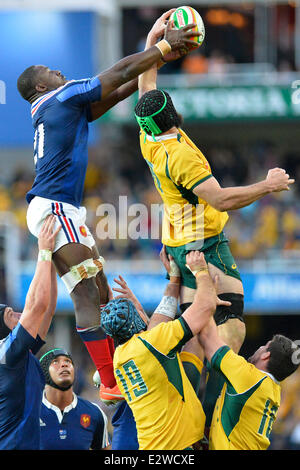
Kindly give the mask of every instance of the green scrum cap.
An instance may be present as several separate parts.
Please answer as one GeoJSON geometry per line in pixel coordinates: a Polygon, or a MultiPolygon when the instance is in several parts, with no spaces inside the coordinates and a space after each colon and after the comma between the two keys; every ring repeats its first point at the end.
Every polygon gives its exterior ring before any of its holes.
{"type": "Polygon", "coordinates": [[[141,117],[139,116],[135,113],[135,117],[139,125],[146,133],[147,134],[151,134],[154,140],[155,140],[155,135],[159,134],[163,132],[159,127],[153,118],[155,116],[162,112],[165,107],[166,107],[167,101],[167,97],[165,93],[161,90],[160,90],[164,97],[164,101],[160,109],[148,116],[141,117]]]}

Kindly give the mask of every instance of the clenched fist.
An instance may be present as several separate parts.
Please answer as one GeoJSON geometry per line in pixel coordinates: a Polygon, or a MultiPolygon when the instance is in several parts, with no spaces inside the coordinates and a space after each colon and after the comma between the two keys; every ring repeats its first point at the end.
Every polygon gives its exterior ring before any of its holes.
{"type": "Polygon", "coordinates": [[[280,168],[275,168],[270,170],[269,170],[267,175],[266,180],[265,180],[269,187],[271,192],[278,192],[291,189],[288,187],[295,182],[295,180],[290,178],[289,174],[287,174],[285,170],[280,168]]]}

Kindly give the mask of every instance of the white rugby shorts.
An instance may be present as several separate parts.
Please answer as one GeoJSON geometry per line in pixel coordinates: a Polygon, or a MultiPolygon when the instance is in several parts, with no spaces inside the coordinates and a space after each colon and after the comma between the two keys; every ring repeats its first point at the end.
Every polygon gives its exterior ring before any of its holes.
{"type": "Polygon", "coordinates": [[[30,201],[27,212],[27,225],[30,232],[37,238],[45,219],[48,215],[53,214],[58,218],[54,228],[57,228],[60,223],[62,227],[57,236],[53,253],[63,246],[70,243],[79,243],[91,248],[96,244],[94,239],[90,231],[86,225],[86,211],[85,207],[78,208],[70,204],[52,200],[36,196],[30,201]]]}

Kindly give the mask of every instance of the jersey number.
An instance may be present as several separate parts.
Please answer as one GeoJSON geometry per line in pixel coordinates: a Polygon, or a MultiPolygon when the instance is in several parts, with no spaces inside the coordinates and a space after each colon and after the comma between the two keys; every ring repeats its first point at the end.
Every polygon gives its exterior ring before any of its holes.
{"type": "MultiPolygon", "coordinates": [[[[126,363],[123,366],[124,371],[126,376],[129,380],[133,388],[132,390],[135,396],[138,397],[145,394],[148,390],[146,385],[138,368],[133,360],[131,360],[126,363]]],[[[124,377],[120,369],[116,369],[115,373],[118,377],[123,387],[128,399],[128,401],[132,401],[132,397],[127,385],[126,379],[124,377]]]]}
{"type": "Polygon", "coordinates": [[[258,432],[258,434],[263,435],[265,432],[265,436],[269,439],[269,437],[271,433],[273,423],[275,419],[277,413],[278,407],[274,405],[269,409],[270,404],[270,400],[266,400],[265,406],[258,432]],[[269,416],[269,419],[268,424],[266,424],[268,418],[269,416]]]}
{"type": "Polygon", "coordinates": [[[35,132],[34,139],[34,160],[35,166],[37,163],[37,159],[39,158],[43,158],[44,154],[44,124],[42,123],[40,124],[39,124],[35,132]]]}
{"type": "Polygon", "coordinates": [[[155,174],[153,169],[153,165],[154,164],[150,163],[147,159],[146,162],[148,165],[151,172],[153,178],[156,183],[156,185],[161,193],[163,193],[163,192],[160,181],[156,174],[155,174]]]}

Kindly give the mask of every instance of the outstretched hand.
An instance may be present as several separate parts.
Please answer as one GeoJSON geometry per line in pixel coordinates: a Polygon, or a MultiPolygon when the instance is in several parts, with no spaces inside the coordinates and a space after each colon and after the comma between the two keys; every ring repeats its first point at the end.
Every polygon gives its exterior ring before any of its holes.
{"type": "Polygon", "coordinates": [[[119,274],[119,279],[115,278],[114,277],[114,282],[118,284],[121,287],[117,288],[113,287],[112,289],[113,291],[121,293],[122,294],[115,297],[116,299],[121,298],[126,298],[134,302],[136,299],[136,298],[132,291],[131,291],[123,277],[120,275],[119,274]]]}
{"type": "Polygon", "coordinates": [[[114,281],[121,287],[117,288],[113,287],[112,290],[121,294],[115,297],[117,299],[121,298],[125,298],[131,301],[135,306],[137,310],[143,318],[146,323],[147,323],[149,319],[148,318],[141,304],[137,298],[133,293],[122,276],[120,275],[119,274],[119,279],[115,278],[114,277],[114,281]]]}
{"type": "Polygon", "coordinates": [[[177,9],[173,8],[164,13],[156,20],[149,33],[149,35],[154,41],[155,42],[164,36],[165,30],[168,23],[168,20],[171,15],[171,14],[177,9]]]}
{"type": "Polygon", "coordinates": [[[189,47],[193,48],[200,46],[197,42],[190,39],[191,37],[200,36],[201,33],[198,31],[193,31],[192,29],[197,26],[195,23],[189,24],[179,29],[173,29],[173,22],[169,21],[165,29],[164,38],[170,45],[173,51],[179,50],[181,49],[185,49],[189,47]]]}

